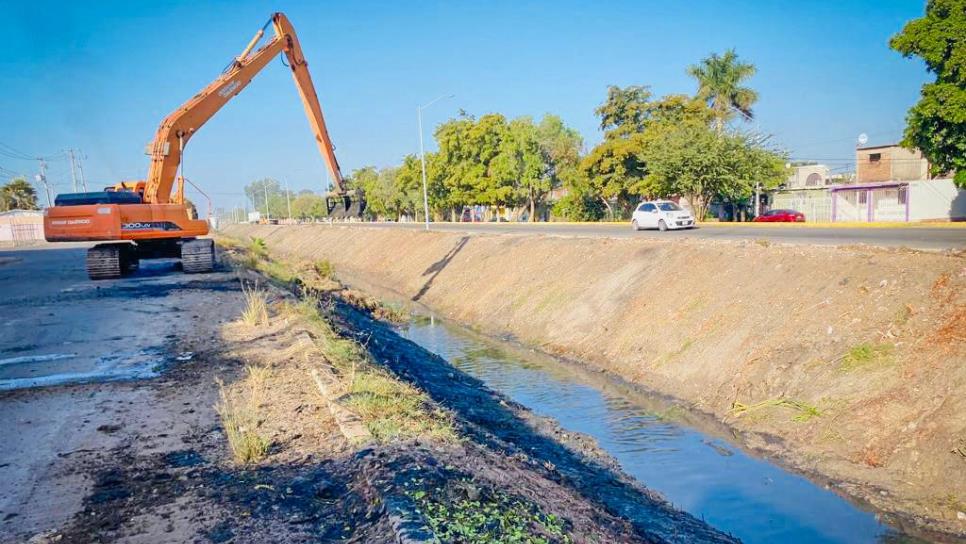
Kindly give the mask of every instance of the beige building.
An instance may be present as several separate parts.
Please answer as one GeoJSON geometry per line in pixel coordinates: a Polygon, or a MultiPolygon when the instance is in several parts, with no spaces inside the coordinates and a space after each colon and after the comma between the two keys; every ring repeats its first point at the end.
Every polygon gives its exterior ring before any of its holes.
{"type": "Polygon", "coordinates": [[[810,165],[799,165],[793,166],[789,177],[784,184],[786,189],[795,189],[809,187],[820,187],[831,184],[831,173],[827,166],[820,164],[812,164],[810,165]]]}
{"type": "Polygon", "coordinates": [[[885,145],[881,146],[861,147],[856,149],[856,161],[857,183],[868,183],[892,181],[906,181],[925,180],[930,178],[928,161],[919,150],[911,151],[898,145],[885,145]]]}

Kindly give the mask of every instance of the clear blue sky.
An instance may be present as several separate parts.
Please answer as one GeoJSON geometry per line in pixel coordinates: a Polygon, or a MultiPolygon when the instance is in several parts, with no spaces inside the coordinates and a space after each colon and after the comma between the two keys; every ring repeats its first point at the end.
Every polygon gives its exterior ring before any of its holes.
{"type": "MultiPolygon", "coordinates": [[[[904,59],[889,49],[886,41],[908,20],[923,15],[923,0],[809,1],[730,0],[577,2],[562,0],[541,2],[377,2],[4,2],[0,24],[5,49],[0,58],[0,142],[31,154],[52,154],[69,147],[83,150],[85,172],[92,186],[145,177],[148,161],[143,151],[163,117],[215,78],[273,11],[284,10],[298,30],[344,173],[364,165],[388,166],[418,149],[415,107],[445,93],[457,96],[426,111],[426,133],[462,108],[475,115],[498,111],[510,117],[554,112],[583,134],[587,148],[601,140],[593,110],[603,99],[608,85],[648,84],[656,94],[694,92],[695,83],[684,71],[707,54],[735,47],[740,57],[759,67],[751,84],[761,95],[755,110],[760,130],[769,134],[796,159],[817,159],[835,168],[849,166],[857,134],[867,132],[871,143],[892,143],[900,138],[907,109],[915,102],[927,75],[921,61],[904,59]]],[[[292,189],[321,189],[326,177],[288,71],[276,60],[194,137],[186,151],[185,174],[211,192],[220,206],[240,204],[243,184],[267,175],[288,182],[292,189]]],[[[52,161],[49,177],[61,192],[70,189],[66,160],[52,161]]],[[[34,174],[37,163],[0,156],[0,169],[34,174]]]]}

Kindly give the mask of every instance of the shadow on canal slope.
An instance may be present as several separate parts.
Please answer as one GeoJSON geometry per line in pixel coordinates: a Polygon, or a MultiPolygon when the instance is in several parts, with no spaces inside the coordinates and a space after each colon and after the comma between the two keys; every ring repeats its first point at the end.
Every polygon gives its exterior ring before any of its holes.
{"type": "Polygon", "coordinates": [[[430,276],[417,293],[410,299],[417,302],[428,292],[436,278],[446,267],[451,261],[463,248],[469,242],[470,236],[463,236],[457,243],[443,258],[433,264],[423,272],[422,276],[430,276]]]}
{"type": "MultiPolygon", "coordinates": [[[[562,432],[553,420],[535,416],[520,405],[491,390],[481,381],[455,368],[442,358],[401,337],[387,325],[376,321],[341,302],[337,307],[337,319],[367,347],[373,358],[426,392],[436,401],[457,414],[461,434],[494,451],[507,455],[529,458],[534,470],[553,480],[562,482],[588,499],[598,503],[611,513],[628,520],[639,534],[656,542],[733,542],[737,540],[714,529],[690,515],[679,511],[623,473],[614,460],[582,440],[580,436],[562,432]]],[[[458,245],[449,255],[450,260],[463,245],[458,245]]]]}

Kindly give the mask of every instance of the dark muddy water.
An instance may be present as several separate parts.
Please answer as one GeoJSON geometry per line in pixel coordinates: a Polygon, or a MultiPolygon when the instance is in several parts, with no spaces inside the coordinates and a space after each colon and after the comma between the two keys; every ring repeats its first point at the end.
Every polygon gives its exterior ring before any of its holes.
{"type": "Polygon", "coordinates": [[[601,447],[617,459],[627,473],[663,495],[676,506],[749,543],[804,543],[825,542],[846,543],[907,541],[894,530],[878,521],[875,515],[861,509],[827,489],[764,460],[756,459],[722,438],[723,430],[703,432],[690,423],[697,419],[663,399],[656,399],[601,375],[513,345],[477,335],[465,329],[433,319],[418,319],[402,330],[400,334],[450,361],[453,365],[541,415],[555,418],[564,429],[593,436],[601,447]]]}

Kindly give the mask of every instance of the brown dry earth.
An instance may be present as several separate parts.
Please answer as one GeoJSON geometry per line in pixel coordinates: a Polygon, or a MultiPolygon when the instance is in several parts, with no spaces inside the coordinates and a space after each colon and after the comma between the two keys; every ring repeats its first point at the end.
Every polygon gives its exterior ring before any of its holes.
{"type": "Polygon", "coordinates": [[[930,528],[966,536],[966,260],[962,253],[935,253],[861,247],[815,247],[757,242],[666,241],[550,236],[437,233],[324,225],[278,226],[233,225],[226,232],[239,239],[262,237],[274,254],[307,261],[329,260],[348,283],[392,290],[402,298],[423,303],[451,319],[490,334],[511,336],[523,343],[618,374],[628,380],[683,400],[732,426],[750,448],[775,457],[803,473],[825,475],[846,492],[930,528]]]}
{"type": "Polygon", "coordinates": [[[432,540],[408,493],[421,486],[454,502],[496,493],[518,498],[545,514],[557,515],[573,542],[734,542],[731,538],[674,509],[621,473],[615,462],[579,436],[563,432],[550,421],[536,417],[395,334],[366,313],[341,304],[336,316],[343,333],[373,342],[373,358],[406,366],[409,379],[431,390],[453,417],[462,439],[454,441],[399,440],[389,443],[351,444],[339,430],[309,373],[328,364],[303,343],[307,333],[314,342],[310,327],[279,310],[280,302],[293,296],[276,288],[270,291],[271,319],[267,325],[252,327],[238,320],[244,304],[237,274],[225,269],[201,278],[177,275],[160,290],[147,278],[99,284],[90,304],[109,298],[129,309],[159,296],[168,318],[185,317],[187,323],[174,325],[165,345],[174,364],[156,379],[0,392],[0,425],[7,442],[0,456],[0,475],[4,476],[0,542],[122,542],[126,543],[209,542],[422,542],[432,540]],[[251,466],[234,464],[215,406],[219,401],[219,380],[231,388],[243,384],[248,364],[267,368],[257,428],[271,443],[267,458],[251,466]]]}

